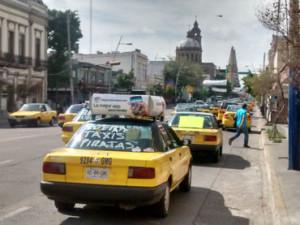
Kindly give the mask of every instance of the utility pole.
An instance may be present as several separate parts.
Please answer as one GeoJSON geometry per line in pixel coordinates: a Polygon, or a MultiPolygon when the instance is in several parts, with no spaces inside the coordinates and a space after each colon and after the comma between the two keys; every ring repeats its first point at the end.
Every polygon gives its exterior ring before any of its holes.
{"type": "Polygon", "coordinates": [[[92,53],[93,45],[93,40],[92,36],[93,30],[93,0],[90,0],[90,44],[89,48],[90,47],[89,51],[90,55],[92,53]]]}
{"type": "Polygon", "coordinates": [[[72,63],[71,46],[71,42],[70,25],[70,11],[67,11],[67,28],[68,50],[69,62],[70,78],[69,76],[70,82],[70,90],[71,104],[75,103],[74,102],[74,89],[73,78],[72,63]]]}
{"type": "Polygon", "coordinates": [[[290,0],[289,4],[290,12],[289,37],[290,42],[289,51],[289,61],[290,59],[289,76],[290,80],[289,87],[289,97],[288,101],[289,107],[289,112],[288,116],[289,120],[289,165],[289,169],[296,170],[300,170],[300,127],[299,129],[300,121],[300,116],[299,105],[300,107],[299,98],[299,89],[295,80],[299,76],[297,67],[300,63],[299,50],[300,52],[299,45],[300,44],[299,37],[299,0],[290,0]]]}

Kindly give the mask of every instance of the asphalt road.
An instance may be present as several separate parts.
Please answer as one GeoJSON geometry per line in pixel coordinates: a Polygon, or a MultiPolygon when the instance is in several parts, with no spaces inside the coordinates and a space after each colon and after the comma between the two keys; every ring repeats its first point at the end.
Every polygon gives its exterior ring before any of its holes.
{"type": "Polygon", "coordinates": [[[41,194],[39,187],[42,159],[45,154],[54,148],[63,146],[60,136],[61,130],[57,127],[42,127],[40,128],[0,128],[0,225],[10,225],[14,224],[27,225],[75,225],[79,224],[90,225],[94,224],[101,225],[117,225],[121,224],[148,225],[162,224],[167,225],[187,225],[191,224],[200,225],[229,225],[268,224],[269,210],[267,206],[267,194],[265,194],[263,153],[261,147],[260,134],[250,134],[250,141],[251,149],[242,148],[242,138],[238,139],[230,148],[227,144],[228,137],[234,134],[233,132],[224,132],[224,154],[222,160],[217,164],[210,162],[209,158],[203,157],[193,164],[192,190],[188,193],[173,192],[171,196],[171,207],[169,216],[164,219],[159,219],[152,216],[150,207],[141,208],[130,211],[122,210],[114,207],[77,205],[75,211],[70,215],[58,213],[53,203],[41,194]]]}

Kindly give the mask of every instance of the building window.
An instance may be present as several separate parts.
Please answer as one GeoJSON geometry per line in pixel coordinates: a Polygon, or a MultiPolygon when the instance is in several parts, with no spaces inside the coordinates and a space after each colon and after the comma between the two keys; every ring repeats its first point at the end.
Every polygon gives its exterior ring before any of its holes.
{"type": "Polygon", "coordinates": [[[13,31],[9,31],[8,34],[8,56],[7,60],[10,62],[14,62],[14,33],[13,31]]]}
{"type": "Polygon", "coordinates": [[[25,36],[24,34],[20,34],[19,37],[19,62],[22,64],[26,63],[25,62],[25,36]]]}
{"type": "Polygon", "coordinates": [[[14,54],[14,33],[13,31],[9,31],[8,38],[8,53],[12,55],[14,54]]]}
{"type": "Polygon", "coordinates": [[[0,27],[0,51],[2,57],[2,27],[0,27]]]}
{"type": "Polygon", "coordinates": [[[41,41],[39,38],[36,38],[35,43],[35,65],[36,67],[40,67],[41,65],[41,41]]]}

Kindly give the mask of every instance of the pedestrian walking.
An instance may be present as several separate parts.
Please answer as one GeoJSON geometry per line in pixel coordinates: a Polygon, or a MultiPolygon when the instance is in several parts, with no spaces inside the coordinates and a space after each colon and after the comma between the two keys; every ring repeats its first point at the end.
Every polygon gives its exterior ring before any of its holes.
{"type": "Polygon", "coordinates": [[[250,148],[250,146],[248,144],[249,137],[248,133],[247,122],[247,104],[243,104],[241,109],[240,109],[237,111],[235,116],[237,133],[232,137],[229,140],[229,145],[231,145],[234,140],[238,138],[241,134],[242,132],[244,135],[244,147],[246,148],[250,148]]]}

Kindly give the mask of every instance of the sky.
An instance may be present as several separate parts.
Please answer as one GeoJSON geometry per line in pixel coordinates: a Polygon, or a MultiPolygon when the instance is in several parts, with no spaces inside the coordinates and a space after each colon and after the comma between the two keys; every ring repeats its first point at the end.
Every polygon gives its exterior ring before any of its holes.
{"type": "MultiPolygon", "coordinates": [[[[132,46],[120,45],[118,50],[122,52],[136,49],[140,49],[150,60],[161,60],[164,58],[175,57],[175,51],[180,42],[185,40],[187,29],[191,28],[196,18],[202,33],[203,62],[213,62],[219,67],[224,68],[228,62],[230,50],[233,45],[236,51],[239,70],[257,70],[262,67],[263,61],[263,55],[270,47],[270,43],[272,36],[272,32],[263,27],[258,20],[256,16],[258,10],[271,0],[153,0],[93,0],[93,30],[92,37],[93,41],[92,52],[96,54],[96,51],[107,52],[114,51],[121,36],[123,36],[122,42],[132,43],[132,46]]],[[[90,9],[89,0],[43,0],[46,5],[51,9],[65,10],[68,9],[77,10],[81,20],[81,26],[83,37],[80,41],[80,53],[89,53],[90,45],[90,37],[89,33],[90,21],[90,9]]]]}

